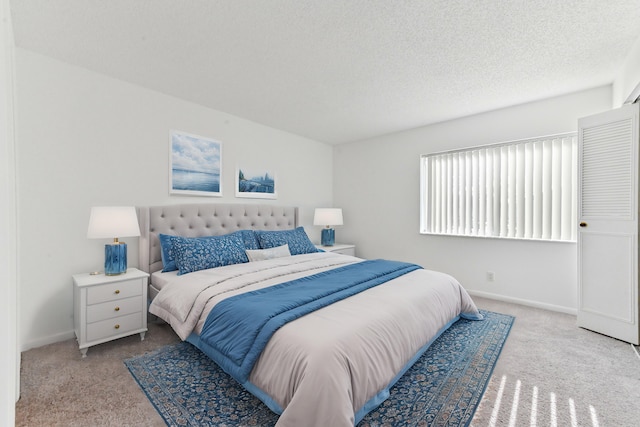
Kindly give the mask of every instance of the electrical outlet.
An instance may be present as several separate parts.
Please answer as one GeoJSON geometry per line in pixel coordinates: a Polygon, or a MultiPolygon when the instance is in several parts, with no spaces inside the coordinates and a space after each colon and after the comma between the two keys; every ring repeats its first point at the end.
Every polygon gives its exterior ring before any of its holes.
{"type": "Polygon", "coordinates": [[[495,273],[492,271],[487,271],[486,273],[486,277],[487,281],[492,282],[495,280],[495,273]]]}

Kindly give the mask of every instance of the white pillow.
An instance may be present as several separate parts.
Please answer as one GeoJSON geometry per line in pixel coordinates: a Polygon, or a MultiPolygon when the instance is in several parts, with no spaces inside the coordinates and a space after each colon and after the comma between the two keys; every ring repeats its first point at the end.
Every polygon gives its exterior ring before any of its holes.
{"type": "Polygon", "coordinates": [[[286,257],[291,256],[289,249],[288,244],[268,249],[252,250],[245,250],[247,256],[250,262],[272,259],[282,257],[286,257]]]}

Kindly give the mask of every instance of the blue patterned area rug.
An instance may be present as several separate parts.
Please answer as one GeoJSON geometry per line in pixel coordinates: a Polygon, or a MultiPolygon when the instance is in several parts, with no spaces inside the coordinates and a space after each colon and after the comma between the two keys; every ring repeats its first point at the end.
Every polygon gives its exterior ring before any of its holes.
{"type": "MultiPolygon", "coordinates": [[[[485,321],[470,321],[461,319],[445,331],[390,390],[390,397],[361,421],[357,427],[392,426],[468,426],[481,399],[514,320],[512,316],[481,310],[485,317],[485,321]]],[[[169,426],[273,426],[279,418],[260,401],[248,392],[206,356],[190,344],[185,342],[161,348],[151,353],[126,360],[125,364],[162,417],[169,426]]]]}

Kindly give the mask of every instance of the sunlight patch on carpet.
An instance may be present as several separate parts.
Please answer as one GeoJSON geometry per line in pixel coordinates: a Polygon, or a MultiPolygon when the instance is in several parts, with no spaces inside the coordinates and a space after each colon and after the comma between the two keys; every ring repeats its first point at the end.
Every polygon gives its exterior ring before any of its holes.
{"type": "MultiPolygon", "coordinates": [[[[523,425],[534,426],[569,426],[574,427],[581,426],[600,427],[597,411],[593,405],[574,401],[573,397],[561,397],[557,392],[542,390],[536,385],[530,386],[523,384],[521,380],[511,378],[506,375],[502,375],[499,380],[499,387],[495,398],[492,402],[493,406],[488,427],[497,427],[501,426],[516,427],[523,425]],[[508,419],[508,424],[504,421],[508,419]]],[[[491,402],[484,401],[483,405],[491,402]]],[[[492,381],[498,381],[497,377],[492,381]]]]}
{"type": "MultiPolygon", "coordinates": [[[[481,310],[486,319],[482,321],[459,320],[446,330],[390,390],[390,397],[377,408],[365,416],[358,426],[367,427],[390,425],[468,426],[487,386],[494,367],[514,321],[512,316],[481,310]]],[[[169,426],[273,426],[279,417],[272,412],[258,399],[248,392],[205,355],[190,344],[184,342],[163,347],[153,352],[126,360],[125,364],[156,409],[169,426]]]]}

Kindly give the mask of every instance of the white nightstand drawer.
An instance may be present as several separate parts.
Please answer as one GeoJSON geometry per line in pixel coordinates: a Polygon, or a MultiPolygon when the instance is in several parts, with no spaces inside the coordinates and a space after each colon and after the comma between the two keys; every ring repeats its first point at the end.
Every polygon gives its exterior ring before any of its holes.
{"type": "Polygon", "coordinates": [[[142,303],[142,296],[136,296],[136,297],[96,304],[87,307],[87,314],[86,312],[87,323],[92,323],[108,319],[135,313],[141,311],[142,303]]]}
{"type": "Polygon", "coordinates": [[[115,282],[97,286],[93,286],[87,289],[87,305],[95,304],[127,298],[134,296],[142,295],[142,281],[138,279],[115,282]]]}
{"type": "Polygon", "coordinates": [[[131,314],[98,322],[87,324],[86,328],[87,338],[88,341],[95,341],[117,335],[123,334],[134,330],[138,330],[143,327],[142,316],[142,312],[131,314]]]}

